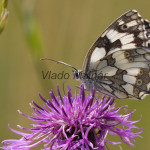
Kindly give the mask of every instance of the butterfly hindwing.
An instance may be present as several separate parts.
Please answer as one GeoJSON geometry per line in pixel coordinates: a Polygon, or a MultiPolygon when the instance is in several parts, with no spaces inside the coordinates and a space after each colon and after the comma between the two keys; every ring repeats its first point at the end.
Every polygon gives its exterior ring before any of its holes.
{"type": "Polygon", "coordinates": [[[96,70],[97,76],[96,81],[93,77],[93,80],[95,80],[95,85],[97,89],[101,90],[108,95],[113,95],[118,98],[133,98],[142,99],[146,94],[150,94],[150,54],[148,50],[143,48],[136,48],[138,49],[133,49],[118,51],[111,54],[105,57],[101,60],[98,61],[92,69],[92,70],[96,70]]]}

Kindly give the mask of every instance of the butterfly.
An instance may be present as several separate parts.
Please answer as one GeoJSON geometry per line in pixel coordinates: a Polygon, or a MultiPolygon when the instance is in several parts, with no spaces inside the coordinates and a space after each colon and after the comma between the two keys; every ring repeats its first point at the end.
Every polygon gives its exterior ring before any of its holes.
{"type": "Polygon", "coordinates": [[[88,52],[86,56],[83,64],[82,71],[75,71],[74,74],[75,79],[79,79],[84,84],[86,89],[90,91],[93,87],[98,91],[107,95],[120,99],[134,98],[138,99],[142,99],[148,94],[150,94],[150,24],[147,20],[143,20],[140,14],[135,10],[130,10],[124,14],[110,25],[101,35],[92,46],[88,52]]]}
{"type": "Polygon", "coordinates": [[[145,96],[150,94],[150,23],[146,20],[142,19],[141,15],[135,10],[130,10],[124,14],[112,23],[101,35],[92,46],[88,52],[85,58],[83,65],[82,70],[78,70],[74,67],[63,62],[57,61],[58,62],[73,68],[76,71],[73,71],[74,77],[76,80],[80,80],[84,85],[86,90],[92,90],[94,87],[96,91],[107,95],[113,97],[120,99],[132,99],[130,98],[139,99],[143,99],[145,96]]]}

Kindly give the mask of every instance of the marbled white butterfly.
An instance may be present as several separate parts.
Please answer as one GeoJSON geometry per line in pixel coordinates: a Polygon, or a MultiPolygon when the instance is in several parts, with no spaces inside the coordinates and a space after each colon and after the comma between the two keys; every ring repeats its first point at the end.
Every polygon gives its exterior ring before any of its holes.
{"type": "Polygon", "coordinates": [[[147,95],[150,94],[150,24],[147,20],[143,20],[140,14],[135,10],[130,10],[124,14],[110,25],[101,35],[92,46],[88,52],[85,58],[83,65],[82,71],[79,71],[75,68],[65,63],[58,61],[58,62],[69,66],[75,69],[74,74],[74,78],[81,81],[84,85],[87,90],[92,90],[94,87],[97,91],[116,98],[121,99],[131,98],[142,99],[147,95]]]}

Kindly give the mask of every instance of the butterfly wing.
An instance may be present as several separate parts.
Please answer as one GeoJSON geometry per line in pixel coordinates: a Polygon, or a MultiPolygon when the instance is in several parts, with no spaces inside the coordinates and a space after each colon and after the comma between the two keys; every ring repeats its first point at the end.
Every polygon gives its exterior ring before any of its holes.
{"type": "Polygon", "coordinates": [[[126,49],[133,49],[139,47],[146,47],[144,48],[150,47],[149,41],[150,37],[150,31],[149,22],[145,20],[143,20],[139,13],[135,10],[130,10],[123,15],[111,24],[102,34],[96,41],[92,46],[88,52],[85,58],[82,69],[83,73],[88,74],[89,70],[91,70],[92,66],[99,60],[106,56],[118,51],[126,49]]]}
{"type": "Polygon", "coordinates": [[[120,99],[129,98],[133,98],[142,99],[148,94],[150,94],[150,54],[148,49],[141,48],[137,48],[135,49],[129,49],[115,52],[111,54],[96,62],[95,65],[92,70],[96,70],[96,78],[93,78],[94,83],[97,90],[101,91],[106,94],[112,96],[112,95],[120,99]]]}
{"type": "Polygon", "coordinates": [[[96,41],[92,46],[86,55],[82,70],[83,74],[88,75],[89,80],[85,78],[82,80],[86,87],[90,88],[94,86],[96,90],[111,96],[121,99],[128,98],[132,98],[143,99],[145,95],[150,94],[150,24],[147,20],[143,20],[139,13],[135,10],[130,10],[119,18],[108,27],[96,41]]]}

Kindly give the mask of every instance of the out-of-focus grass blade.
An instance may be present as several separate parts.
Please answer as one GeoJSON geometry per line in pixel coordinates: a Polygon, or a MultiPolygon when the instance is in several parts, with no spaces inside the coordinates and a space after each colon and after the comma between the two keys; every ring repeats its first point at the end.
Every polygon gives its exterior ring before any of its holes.
{"type": "Polygon", "coordinates": [[[8,19],[8,15],[9,13],[7,9],[7,6],[8,0],[2,0],[0,4],[0,32],[1,34],[4,29],[8,19]]]}
{"type": "MultiPolygon", "coordinates": [[[[36,1],[34,0],[21,0],[23,1],[17,0],[19,1],[13,1],[14,7],[15,11],[16,9],[16,14],[18,17],[22,26],[23,31],[25,39],[26,39],[27,44],[29,48],[28,49],[32,55],[32,57],[37,73],[39,79],[41,79],[41,68],[44,70],[48,70],[47,66],[43,63],[41,63],[40,58],[44,56],[42,56],[43,44],[43,38],[41,32],[40,26],[38,21],[35,15],[35,5],[36,1]]],[[[40,80],[41,84],[44,87],[48,87],[49,89],[49,82],[45,83],[40,80]]],[[[52,82],[51,85],[52,87],[52,82]]]]}
{"type": "Polygon", "coordinates": [[[24,0],[22,1],[14,1],[14,5],[16,12],[17,16],[18,16],[23,28],[24,32],[25,38],[29,47],[30,52],[31,52],[33,56],[34,54],[34,58],[40,58],[42,54],[42,48],[43,46],[41,30],[38,22],[36,18],[34,10],[35,2],[34,0],[32,1],[28,0],[24,0]]]}
{"type": "Polygon", "coordinates": [[[24,30],[26,41],[27,39],[28,44],[30,47],[31,52],[35,55],[40,56],[41,56],[42,50],[42,39],[39,26],[37,21],[33,14],[31,13],[29,9],[25,8],[23,9],[22,10],[22,18],[24,30]]]}

